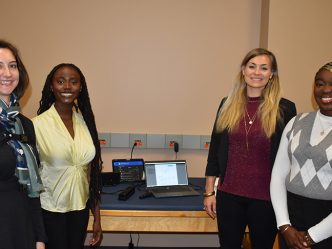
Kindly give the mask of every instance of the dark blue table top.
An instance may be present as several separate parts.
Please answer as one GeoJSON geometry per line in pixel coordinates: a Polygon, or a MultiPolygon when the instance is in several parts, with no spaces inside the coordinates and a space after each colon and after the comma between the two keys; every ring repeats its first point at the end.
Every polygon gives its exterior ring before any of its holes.
{"type": "MultiPolygon", "coordinates": [[[[146,188],[145,183],[141,184],[135,183],[131,184],[127,183],[121,183],[115,186],[105,187],[104,186],[103,191],[101,198],[101,204],[100,208],[103,210],[156,210],[189,211],[203,211],[203,199],[202,195],[198,196],[177,197],[165,198],[161,198],[157,199],[152,196],[144,199],[139,199],[139,196],[143,194],[146,188]],[[126,189],[130,185],[135,185],[135,192],[127,201],[118,200],[118,195],[120,191],[126,189]]],[[[189,185],[201,193],[203,192],[205,183],[205,178],[189,178],[189,185]]]]}

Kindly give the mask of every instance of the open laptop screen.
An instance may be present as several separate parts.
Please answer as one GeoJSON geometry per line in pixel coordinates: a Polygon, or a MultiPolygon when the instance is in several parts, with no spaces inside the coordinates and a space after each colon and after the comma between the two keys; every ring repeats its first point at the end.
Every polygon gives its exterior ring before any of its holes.
{"type": "Polygon", "coordinates": [[[146,183],[147,187],[165,186],[188,185],[188,180],[186,162],[185,160],[175,160],[171,161],[146,161],[145,164],[146,183]]]}
{"type": "Polygon", "coordinates": [[[114,159],[113,158],[112,163],[113,172],[118,173],[120,173],[120,181],[122,182],[126,182],[141,181],[143,177],[144,165],[144,160],[142,159],[114,159]]]}

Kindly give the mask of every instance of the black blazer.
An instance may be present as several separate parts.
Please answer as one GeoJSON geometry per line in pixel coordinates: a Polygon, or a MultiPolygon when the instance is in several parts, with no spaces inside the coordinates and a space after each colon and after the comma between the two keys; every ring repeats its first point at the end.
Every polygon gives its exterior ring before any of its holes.
{"type": "MultiPolygon", "coordinates": [[[[32,223],[30,228],[34,231],[34,241],[46,242],[47,238],[42,217],[42,212],[39,198],[28,198],[28,207],[25,207],[28,209],[27,214],[31,217],[32,223]]],[[[24,133],[27,137],[28,143],[32,149],[37,161],[39,161],[38,152],[36,146],[36,139],[34,127],[32,121],[23,115],[19,113],[19,120],[21,121],[24,131],[24,133]]],[[[5,140],[3,133],[5,131],[4,127],[0,124],[0,146],[1,164],[5,164],[16,165],[16,157],[14,153],[10,147],[4,142],[5,140]],[[3,154],[6,154],[6,156],[2,157],[3,154]]],[[[19,180],[14,176],[10,179],[17,181],[19,180]]],[[[1,205],[7,205],[5,203],[1,205]]]]}
{"type": "MultiPolygon", "coordinates": [[[[217,115],[211,137],[211,139],[207,162],[205,176],[215,176],[220,177],[220,180],[223,181],[225,174],[227,166],[228,154],[228,146],[229,134],[227,130],[225,130],[219,133],[216,132],[216,123],[218,116],[219,111],[223,104],[226,99],[225,97],[221,102],[221,103],[218,109],[217,115]]],[[[284,127],[288,123],[290,119],[296,115],[296,108],[294,103],[289,100],[282,98],[279,103],[279,107],[282,111],[283,122],[278,122],[276,128],[275,132],[270,139],[271,143],[271,152],[270,159],[271,169],[272,169],[277,152],[284,127]]]]}

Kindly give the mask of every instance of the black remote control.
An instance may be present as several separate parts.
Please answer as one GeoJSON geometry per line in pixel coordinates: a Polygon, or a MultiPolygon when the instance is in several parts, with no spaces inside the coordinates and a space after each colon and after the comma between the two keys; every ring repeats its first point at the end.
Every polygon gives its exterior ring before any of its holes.
{"type": "Polygon", "coordinates": [[[124,190],[119,193],[118,198],[120,200],[124,200],[124,201],[126,200],[135,193],[135,187],[131,186],[128,187],[124,190]]]}

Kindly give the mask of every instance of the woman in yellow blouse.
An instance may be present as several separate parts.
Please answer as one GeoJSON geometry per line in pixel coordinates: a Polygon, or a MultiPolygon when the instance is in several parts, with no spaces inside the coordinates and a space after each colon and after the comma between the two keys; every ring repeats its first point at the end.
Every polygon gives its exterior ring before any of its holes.
{"type": "Polygon", "coordinates": [[[83,249],[89,216],[89,208],[94,213],[93,233],[90,244],[97,245],[101,242],[102,235],[99,206],[100,199],[101,181],[100,177],[102,164],[100,147],[93,113],[90,102],[85,78],[80,69],[72,64],[58,64],[48,75],[44,86],[37,117],[33,118],[41,162],[41,176],[45,190],[41,195],[41,203],[48,241],[46,245],[46,249],[83,249]]]}

